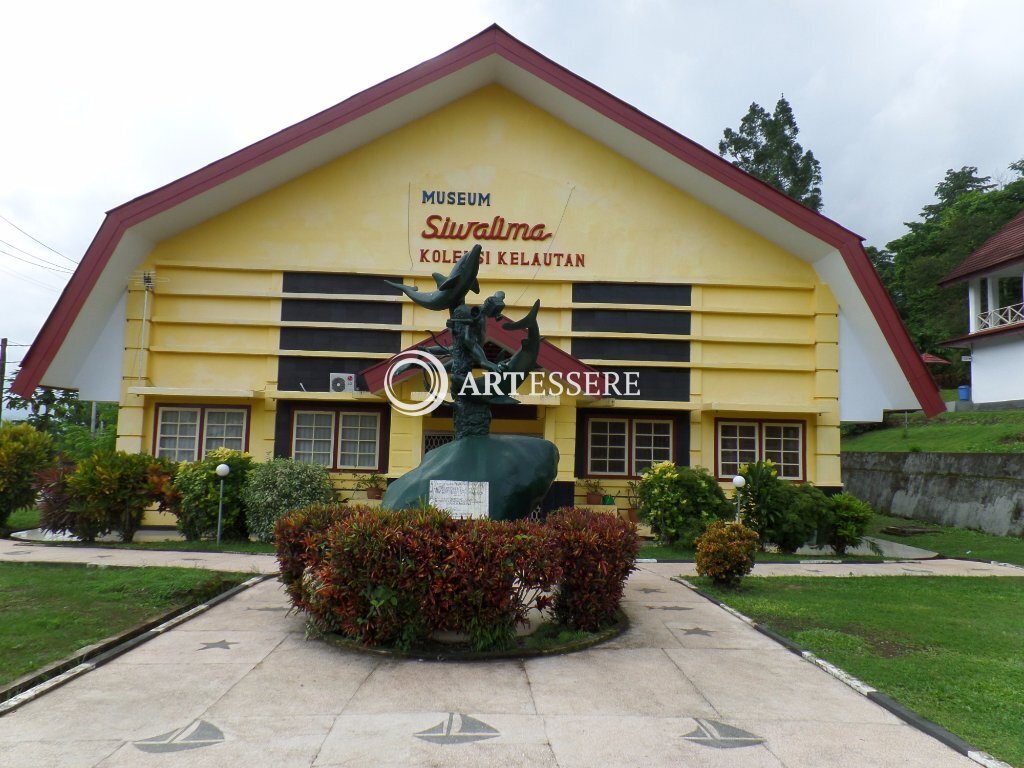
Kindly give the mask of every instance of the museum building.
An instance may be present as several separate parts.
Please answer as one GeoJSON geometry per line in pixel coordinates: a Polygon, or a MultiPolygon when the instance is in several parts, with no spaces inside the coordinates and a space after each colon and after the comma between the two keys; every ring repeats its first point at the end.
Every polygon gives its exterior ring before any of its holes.
{"type": "MultiPolygon", "coordinates": [[[[424,453],[452,438],[451,410],[444,405],[424,417],[394,410],[384,392],[385,372],[401,351],[443,340],[447,315],[417,306],[388,281],[430,291],[477,242],[482,246],[476,302],[503,290],[505,320],[521,319],[539,298],[541,392],[520,392],[521,404],[495,407],[491,432],[535,435],[556,442],[562,458],[546,507],[579,501],[578,479],[597,478],[622,507],[626,483],[654,461],[706,467],[725,483],[747,461],[772,458],[784,479],[840,487],[840,423],[880,420],[885,409],[945,410],[937,391],[855,234],[801,205],[550,60],[495,26],[441,55],[110,212],[24,361],[13,390],[26,396],[39,385],[78,389],[83,399],[119,402],[118,448],[189,461],[219,447],[324,464],[351,499],[354,478],[371,471],[395,478],[418,465],[424,453]],[[635,389],[619,392],[573,391],[559,383],[594,371],[634,377],[635,389]]],[[[490,320],[484,350],[495,361],[519,349],[523,333],[490,320]]],[[[423,396],[421,377],[407,376],[396,385],[409,402],[423,396]]]]}

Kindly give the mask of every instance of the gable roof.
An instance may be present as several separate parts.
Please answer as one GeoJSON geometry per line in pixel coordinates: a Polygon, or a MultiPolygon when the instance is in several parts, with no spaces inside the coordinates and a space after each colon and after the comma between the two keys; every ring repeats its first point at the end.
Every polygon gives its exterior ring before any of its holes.
{"type": "Polygon", "coordinates": [[[983,273],[988,272],[1024,259],[1024,210],[1022,210],[940,281],[939,285],[944,287],[964,281],[983,273]]]}
{"type": "Polygon", "coordinates": [[[912,398],[930,415],[945,410],[937,388],[910,340],[892,302],[869,261],[857,235],[794,200],[549,59],[494,25],[450,50],[300,122],[110,211],[28,353],[12,388],[25,397],[39,385],[77,388],[87,366],[99,366],[102,334],[116,335],[112,313],[122,299],[127,280],[157,242],[236,206],[491,83],[497,83],[645,169],[813,265],[828,283],[855,330],[857,363],[871,361],[887,370],[879,374],[884,402],[867,404],[871,408],[912,407],[898,378],[907,383],[912,398]]]}

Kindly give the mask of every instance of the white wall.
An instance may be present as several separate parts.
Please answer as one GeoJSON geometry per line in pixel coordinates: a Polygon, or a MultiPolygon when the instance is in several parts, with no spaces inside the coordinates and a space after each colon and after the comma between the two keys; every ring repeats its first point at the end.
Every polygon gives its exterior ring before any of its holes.
{"type": "Polygon", "coordinates": [[[985,340],[976,340],[973,344],[971,369],[972,377],[972,401],[978,403],[1000,402],[1010,400],[1024,400],[1024,334],[1012,333],[985,340]]]}

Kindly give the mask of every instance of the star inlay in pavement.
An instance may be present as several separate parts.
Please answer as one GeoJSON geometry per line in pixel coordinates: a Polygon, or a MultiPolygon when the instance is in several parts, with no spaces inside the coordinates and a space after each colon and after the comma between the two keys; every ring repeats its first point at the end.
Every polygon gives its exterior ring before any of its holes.
{"type": "Polygon", "coordinates": [[[219,649],[223,649],[230,650],[230,646],[240,643],[233,641],[220,640],[220,641],[200,644],[204,647],[196,650],[219,649]]]}
{"type": "Polygon", "coordinates": [[[658,593],[662,593],[663,590],[655,588],[648,588],[647,587],[638,589],[638,591],[645,594],[658,593]]]}
{"type": "Polygon", "coordinates": [[[684,632],[685,635],[693,635],[710,636],[714,632],[698,627],[687,629],[684,632]]]}

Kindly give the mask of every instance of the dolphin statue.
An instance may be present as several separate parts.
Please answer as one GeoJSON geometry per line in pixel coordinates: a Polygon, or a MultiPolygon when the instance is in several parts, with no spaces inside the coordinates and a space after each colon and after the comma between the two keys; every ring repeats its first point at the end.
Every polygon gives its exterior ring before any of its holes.
{"type": "Polygon", "coordinates": [[[437,284],[437,291],[420,292],[418,288],[390,281],[384,281],[402,292],[418,305],[433,310],[447,310],[451,313],[453,309],[464,303],[466,295],[471,289],[475,294],[480,292],[478,277],[481,247],[478,243],[469,252],[462,255],[447,278],[435,272],[432,276],[437,284]]]}
{"type": "MultiPolygon", "coordinates": [[[[503,324],[503,328],[507,330],[527,329],[527,335],[521,342],[520,349],[509,358],[498,363],[498,369],[501,374],[513,373],[526,374],[535,369],[541,341],[537,319],[541,301],[537,300],[527,315],[520,320],[503,324]]],[[[474,400],[486,402],[491,405],[516,404],[520,402],[513,397],[512,386],[514,379],[503,376],[497,387],[500,394],[471,396],[474,400]]],[[[483,390],[485,386],[485,378],[476,376],[476,389],[483,390]]]]}

